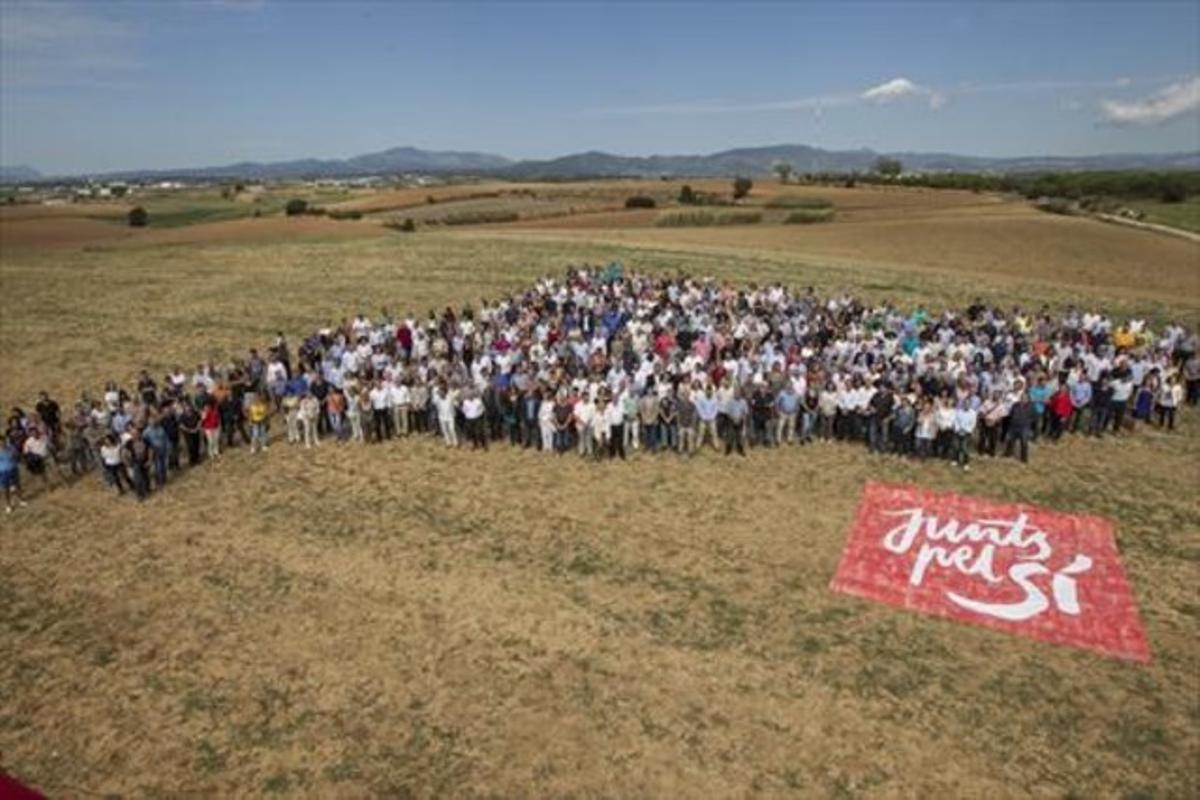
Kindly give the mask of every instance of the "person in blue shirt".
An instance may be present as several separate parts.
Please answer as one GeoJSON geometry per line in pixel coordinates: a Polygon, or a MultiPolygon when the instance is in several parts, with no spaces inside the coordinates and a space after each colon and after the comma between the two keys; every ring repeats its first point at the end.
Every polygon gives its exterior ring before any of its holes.
{"type": "Polygon", "coordinates": [[[1033,419],[1030,431],[1031,440],[1036,441],[1044,426],[1046,404],[1051,396],[1051,389],[1046,380],[1045,376],[1039,376],[1036,383],[1028,389],[1028,398],[1032,405],[1033,419]]]}
{"type": "Polygon", "coordinates": [[[1073,409],[1071,428],[1073,433],[1078,433],[1082,426],[1085,410],[1091,405],[1093,398],[1093,387],[1086,375],[1081,377],[1076,383],[1070,386],[1070,398],[1073,409]]]}
{"type": "Polygon", "coordinates": [[[6,513],[12,513],[14,498],[22,508],[27,505],[21,494],[19,478],[19,458],[14,446],[8,441],[2,441],[0,445],[0,489],[3,489],[5,497],[6,513]]]}

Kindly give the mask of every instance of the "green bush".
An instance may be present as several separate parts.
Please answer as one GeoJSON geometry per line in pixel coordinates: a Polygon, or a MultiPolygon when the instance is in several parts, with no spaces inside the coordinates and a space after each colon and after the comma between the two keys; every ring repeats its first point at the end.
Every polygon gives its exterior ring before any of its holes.
{"type": "Polygon", "coordinates": [[[128,222],[131,227],[143,227],[147,226],[149,218],[148,212],[143,207],[139,206],[132,209],[128,215],[128,222]]]}
{"type": "Polygon", "coordinates": [[[656,226],[663,227],[701,227],[740,224],[752,224],[760,222],[762,218],[762,213],[752,211],[715,213],[707,211],[673,212],[661,217],[656,221],[656,226]]]}
{"type": "Polygon", "coordinates": [[[753,182],[750,178],[744,177],[737,177],[733,182],[733,197],[736,199],[741,199],[749,194],[753,186],[753,182]]]}
{"type": "Polygon", "coordinates": [[[765,204],[765,207],[773,209],[831,209],[833,205],[830,200],[818,197],[809,197],[793,195],[781,195],[773,198],[765,204]]]}
{"type": "Polygon", "coordinates": [[[651,209],[656,207],[656,202],[653,197],[642,195],[636,195],[627,198],[624,205],[625,209],[631,209],[644,208],[651,209]]]}
{"type": "Polygon", "coordinates": [[[466,211],[449,214],[443,221],[445,225],[463,225],[484,224],[513,222],[519,220],[519,213],[515,211],[503,210],[482,210],[478,211],[466,211]]]}
{"type": "Polygon", "coordinates": [[[416,224],[412,217],[408,217],[401,221],[394,219],[390,220],[383,225],[386,227],[395,230],[407,233],[411,233],[416,231],[416,224]]]}
{"type": "Polygon", "coordinates": [[[1186,184],[1182,180],[1174,179],[1169,179],[1164,182],[1161,191],[1160,198],[1163,203],[1183,203],[1187,198],[1188,193],[1186,184]]]}
{"type": "Polygon", "coordinates": [[[830,221],[833,219],[834,213],[830,207],[826,209],[802,209],[791,211],[783,221],[784,224],[810,224],[830,221]]]}
{"type": "Polygon", "coordinates": [[[286,203],[285,208],[285,214],[288,216],[296,216],[305,214],[308,210],[308,204],[305,200],[297,198],[293,198],[286,203]]]}
{"type": "Polygon", "coordinates": [[[690,185],[682,185],[678,198],[678,203],[685,205],[691,205],[696,203],[696,194],[690,185]]]}

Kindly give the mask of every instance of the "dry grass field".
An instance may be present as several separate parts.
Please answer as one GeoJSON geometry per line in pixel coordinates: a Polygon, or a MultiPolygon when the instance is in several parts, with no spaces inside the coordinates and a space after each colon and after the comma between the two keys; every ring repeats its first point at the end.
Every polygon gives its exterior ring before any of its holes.
{"type": "MultiPolygon", "coordinates": [[[[484,454],[446,450],[429,440],[303,451],[277,444],[259,458],[240,450],[221,464],[187,473],[144,506],[115,500],[90,479],[39,497],[0,526],[0,768],[54,796],[659,797],[1194,797],[1200,790],[1200,596],[1200,418],[1185,412],[1179,432],[1037,447],[1030,465],[991,461],[966,474],[831,445],[758,453],[735,463],[706,451],[693,461],[637,457],[625,464],[586,464],[497,447],[484,454]],[[1144,667],[857,601],[827,590],[865,480],[896,481],[1110,517],[1155,659],[1144,667]]],[[[829,225],[722,230],[525,226],[396,234],[372,224],[323,221],[300,238],[280,219],[242,220],[257,236],[223,237],[214,225],[189,226],[187,241],[12,246],[27,221],[0,217],[0,404],[28,403],[41,387],[65,400],[106,380],[242,352],[284,329],[293,340],[322,322],[385,305],[404,312],[473,302],[573,264],[618,260],[642,270],[707,274],[741,283],[777,280],[937,307],[982,296],[1005,304],[1080,304],[1200,324],[1199,250],[1189,243],[1087,221],[1040,216],[979,195],[830,191],[840,216],[829,225]]]]}

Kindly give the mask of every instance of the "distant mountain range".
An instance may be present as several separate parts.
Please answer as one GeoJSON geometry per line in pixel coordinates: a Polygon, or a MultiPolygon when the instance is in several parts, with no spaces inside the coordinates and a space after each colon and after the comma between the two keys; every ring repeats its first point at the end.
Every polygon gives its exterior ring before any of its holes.
{"type": "MultiPolygon", "coordinates": [[[[1200,169],[1200,152],[1161,154],[1120,154],[1078,157],[1037,156],[1014,158],[991,158],[938,153],[881,153],[868,149],[837,151],[801,145],[777,145],[764,147],[734,149],[703,155],[622,156],[598,151],[583,152],[552,159],[515,161],[499,155],[478,152],[432,151],[409,147],[399,147],[346,159],[305,159],[275,162],[243,162],[221,166],[159,170],[131,170],[91,176],[108,179],[213,179],[224,178],[271,179],[326,178],[406,173],[475,175],[522,179],[564,179],[594,177],[724,177],[768,174],[781,162],[789,163],[797,173],[869,171],[881,155],[899,159],[908,170],[939,171],[1003,172],[1153,169],[1161,170],[1200,169]]],[[[45,176],[30,166],[0,167],[0,183],[27,182],[74,176],[45,176]]]]}
{"type": "Polygon", "coordinates": [[[26,165],[17,165],[15,166],[0,166],[0,183],[13,183],[37,181],[44,177],[38,170],[26,165]]]}

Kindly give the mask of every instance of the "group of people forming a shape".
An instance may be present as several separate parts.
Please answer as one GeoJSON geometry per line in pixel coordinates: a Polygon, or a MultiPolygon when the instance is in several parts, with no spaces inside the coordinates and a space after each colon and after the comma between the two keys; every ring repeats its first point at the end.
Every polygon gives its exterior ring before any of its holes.
{"type": "Polygon", "coordinates": [[[226,365],[200,364],[191,374],[178,367],[158,380],[144,371],[130,391],[113,382],[98,397],[86,393],[66,412],[44,392],[31,412],[13,410],[0,451],[0,480],[8,509],[21,502],[21,469],[47,485],[98,468],[113,491],[145,498],[182,468],[217,459],[240,440],[254,452],[267,450],[272,420],[282,422],[288,442],[312,448],[323,442],[379,442],[412,435],[439,436],[447,446],[486,449],[492,442],[587,458],[625,458],[632,452],[693,455],[703,446],[745,456],[747,449],[836,440],[906,457],[943,459],[968,470],[973,455],[1028,457],[1031,443],[1072,433],[1096,436],[1129,432],[1141,421],[1172,431],[1179,406],[1200,403],[1200,334],[1176,323],[1153,330],[1142,320],[1113,320],[1103,312],[992,307],[981,302],[936,313],[843,295],[827,297],[774,284],[739,289],[710,279],[630,274],[613,268],[570,268],[562,278],[544,277],[524,291],[484,301],[476,309],[430,311],[425,318],[359,315],[313,332],[293,351],[282,333],[262,356],[256,349],[226,365]]]}

